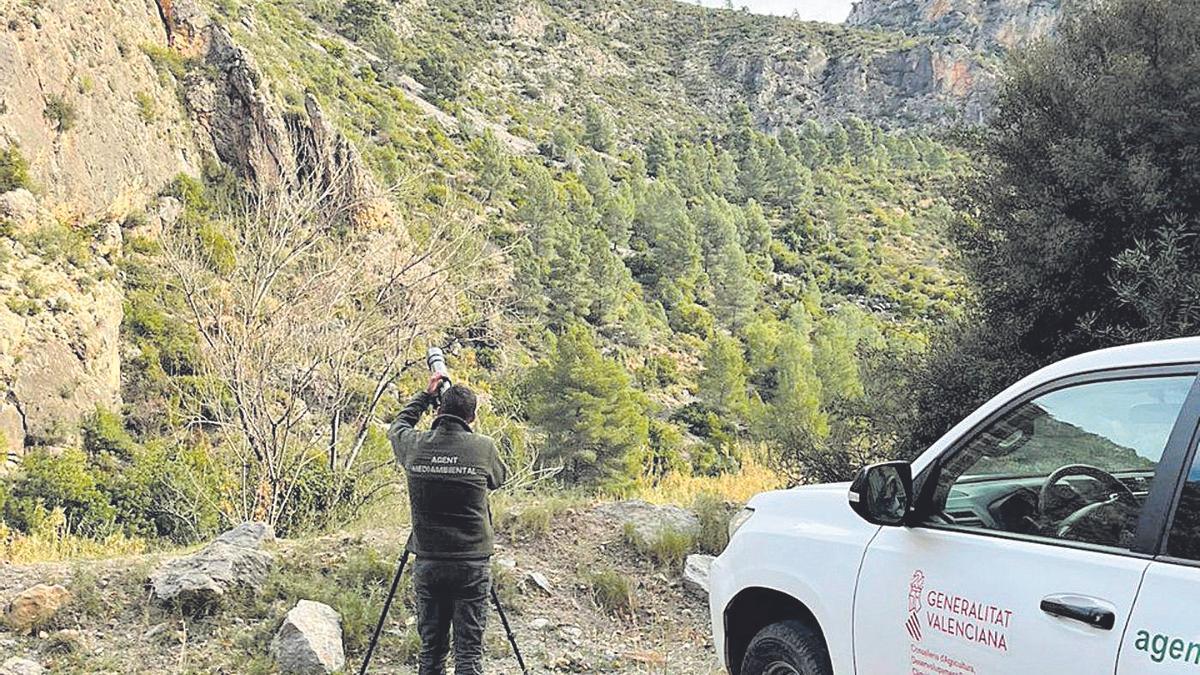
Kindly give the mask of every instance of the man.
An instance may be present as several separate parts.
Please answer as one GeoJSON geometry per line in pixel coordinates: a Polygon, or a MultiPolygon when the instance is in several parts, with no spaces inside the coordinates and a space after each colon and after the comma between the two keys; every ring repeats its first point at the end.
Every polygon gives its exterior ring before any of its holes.
{"type": "Polygon", "coordinates": [[[397,461],[407,472],[413,529],[407,547],[416,558],[413,568],[413,582],[417,603],[418,630],[421,640],[419,675],[444,675],[450,635],[453,626],[456,675],[482,674],[483,642],[491,580],[490,559],[493,552],[493,532],[487,493],[502,486],[507,473],[491,438],[471,432],[478,402],[473,391],[457,384],[442,392],[440,406],[428,432],[413,429],[426,410],[435,404],[444,376],[434,373],[426,390],[415,395],[400,413],[388,432],[397,461]]]}

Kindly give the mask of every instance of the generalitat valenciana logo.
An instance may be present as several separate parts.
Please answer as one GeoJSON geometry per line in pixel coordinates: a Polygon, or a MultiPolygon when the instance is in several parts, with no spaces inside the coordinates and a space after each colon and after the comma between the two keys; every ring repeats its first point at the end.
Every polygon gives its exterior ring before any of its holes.
{"type": "Polygon", "coordinates": [[[919,614],[922,607],[922,602],[921,598],[925,583],[925,576],[922,570],[915,570],[911,579],[908,592],[908,617],[905,623],[905,627],[911,638],[919,642],[922,638],[921,625],[919,614]]]}

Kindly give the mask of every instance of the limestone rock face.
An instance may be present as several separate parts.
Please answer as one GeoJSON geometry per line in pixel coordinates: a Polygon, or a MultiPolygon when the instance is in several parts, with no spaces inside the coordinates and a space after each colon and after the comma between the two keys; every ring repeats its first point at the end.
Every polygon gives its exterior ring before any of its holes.
{"type": "Polygon", "coordinates": [[[275,539],[269,525],[249,522],[223,534],[204,548],[194,554],[169,560],[150,576],[150,582],[154,598],[160,602],[173,603],[191,607],[203,607],[211,605],[236,588],[257,592],[265,581],[274,557],[260,546],[275,539]]]}
{"type": "Polygon", "coordinates": [[[1061,10],[1062,0],[860,0],[855,5],[847,21],[850,25],[898,30],[911,35],[933,34],[956,38],[962,43],[974,49],[992,52],[1017,48],[1051,33],[1056,26],[1061,10]]]}
{"type": "Polygon", "coordinates": [[[271,652],[280,671],[286,674],[323,675],[340,670],[345,664],[345,660],[339,614],[331,607],[322,603],[301,599],[296,607],[289,611],[286,618],[271,644],[271,652]]]}
{"type": "Polygon", "coordinates": [[[653,542],[666,531],[693,534],[699,533],[700,525],[698,518],[688,510],[672,505],[654,505],[641,500],[627,500],[604,504],[596,508],[596,512],[631,528],[634,535],[641,542],[653,542]]]}
{"type": "Polygon", "coordinates": [[[5,30],[0,31],[0,142],[17,142],[46,203],[65,204],[78,213],[124,212],[142,195],[154,192],[180,172],[196,173],[199,162],[188,121],[169,77],[161,77],[142,45],[166,45],[165,30],[154,3],[117,0],[95,0],[87,2],[45,3],[5,2],[5,30]]]}
{"type": "Polygon", "coordinates": [[[5,623],[17,633],[28,633],[51,619],[64,606],[71,600],[71,593],[61,585],[38,584],[19,593],[9,602],[4,615],[5,623]]]}
{"type": "MultiPolygon", "coordinates": [[[[123,317],[123,295],[114,266],[120,254],[121,232],[110,223],[101,223],[96,228],[103,236],[82,244],[80,250],[64,251],[52,247],[30,248],[16,239],[0,238],[0,308],[0,447],[9,463],[20,458],[28,446],[60,447],[75,442],[80,421],[99,405],[116,410],[120,404],[119,328],[123,317]]],[[[51,233],[50,240],[65,236],[70,227],[59,224],[34,202],[36,212],[28,226],[33,236],[44,230],[51,233]]]]}

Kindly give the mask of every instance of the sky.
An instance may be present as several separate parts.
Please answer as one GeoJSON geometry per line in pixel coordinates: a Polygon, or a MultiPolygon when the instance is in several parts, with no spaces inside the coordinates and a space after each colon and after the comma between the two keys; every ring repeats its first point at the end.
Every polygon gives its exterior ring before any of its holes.
{"type": "MultiPolygon", "coordinates": [[[[794,10],[798,10],[800,17],[805,19],[835,22],[842,22],[848,16],[853,0],[733,0],[733,5],[738,8],[745,6],[757,13],[783,15],[790,15],[794,10]]],[[[701,0],[701,4],[708,6],[721,7],[725,6],[725,0],[701,0]]],[[[690,2],[695,2],[695,0],[680,0],[690,2]]]]}

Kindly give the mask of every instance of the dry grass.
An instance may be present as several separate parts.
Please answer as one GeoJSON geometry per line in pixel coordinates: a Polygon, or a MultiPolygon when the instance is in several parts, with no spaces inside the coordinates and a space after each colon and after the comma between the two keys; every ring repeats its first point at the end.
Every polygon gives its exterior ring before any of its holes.
{"type": "Polygon", "coordinates": [[[100,539],[81,537],[70,533],[62,521],[55,521],[52,513],[49,525],[27,535],[13,531],[0,520],[0,559],[18,564],[61,561],[65,560],[113,558],[141,554],[147,550],[146,542],[141,539],[127,537],[119,533],[100,539]]]}
{"type": "Polygon", "coordinates": [[[646,478],[639,480],[632,496],[654,504],[673,504],[689,508],[701,495],[715,495],[728,502],[743,504],[756,494],[785,487],[787,479],[771,469],[754,454],[748,453],[739,472],[722,474],[714,476],[698,476],[675,472],[669,473],[656,481],[646,478]]]}

